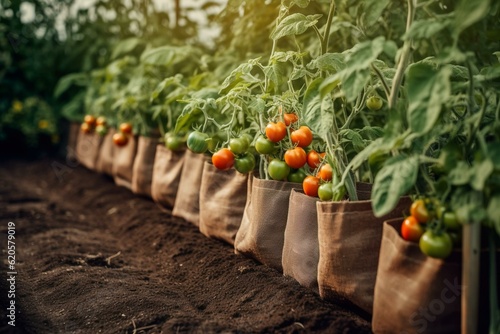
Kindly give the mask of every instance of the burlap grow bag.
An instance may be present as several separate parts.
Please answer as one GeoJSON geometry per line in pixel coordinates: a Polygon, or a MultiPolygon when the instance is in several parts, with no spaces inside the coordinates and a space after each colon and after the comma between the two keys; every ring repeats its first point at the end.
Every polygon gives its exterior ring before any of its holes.
{"type": "Polygon", "coordinates": [[[206,236],[222,240],[234,246],[234,240],[241,223],[246,202],[247,194],[247,186],[248,174],[243,174],[239,173],[234,169],[223,171],[217,169],[211,163],[205,162],[202,177],[200,191],[200,204],[199,227],[200,231],[206,236]]]}
{"type": "Polygon", "coordinates": [[[77,143],[79,134],[81,131],[81,124],[76,122],[71,122],[69,125],[67,142],[66,153],[67,157],[71,158],[72,159],[77,156],[76,155],[77,143]]]}
{"type": "Polygon", "coordinates": [[[384,223],[374,301],[372,327],[375,333],[460,333],[461,287],[461,255],[458,251],[445,260],[435,259],[426,256],[420,251],[418,243],[408,242],[401,238],[398,231],[404,218],[388,220],[384,223]]]}
{"type": "Polygon", "coordinates": [[[119,186],[122,186],[131,189],[131,184],[132,180],[133,170],[134,161],[137,149],[137,136],[128,136],[128,141],[126,145],[122,146],[115,146],[114,153],[113,175],[115,183],[119,186]]]}
{"type": "Polygon", "coordinates": [[[380,245],[382,237],[383,222],[388,219],[402,216],[404,211],[408,211],[411,204],[410,199],[406,197],[401,199],[396,208],[386,216],[379,218],[374,217],[370,200],[361,201],[317,202],[318,218],[318,237],[320,253],[318,267],[318,281],[320,296],[326,300],[345,301],[352,303],[369,314],[372,314],[373,302],[373,296],[379,256],[380,245]]]}
{"type": "Polygon", "coordinates": [[[131,189],[134,194],[151,197],[153,169],[155,160],[156,149],[158,144],[158,139],[144,136],[139,136],[136,155],[134,161],[132,175],[131,189]]]}
{"type": "Polygon", "coordinates": [[[235,252],[240,253],[253,258],[260,262],[281,272],[282,270],[282,256],[284,240],[284,234],[287,221],[290,194],[292,189],[299,189],[303,186],[297,183],[269,180],[263,180],[254,176],[249,178],[249,186],[251,193],[247,201],[241,224],[235,239],[235,252]]]}
{"type": "Polygon", "coordinates": [[[182,218],[191,223],[199,227],[199,198],[204,161],[209,161],[209,157],[203,154],[198,154],[191,151],[187,150],[185,154],[184,163],[185,168],[183,168],[179,184],[179,187],[173,210],[173,215],[182,218]]]}
{"type": "Polygon", "coordinates": [[[103,141],[101,145],[96,163],[96,171],[106,174],[111,176],[113,172],[113,165],[115,145],[112,138],[115,131],[114,129],[109,129],[108,133],[104,136],[103,141]]]}
{"type": "Polygon", "coordinates": [[[94,132],[86,134],[80,130],[77,140],[76,155],[78,160],[82,165],[91,170],[95,170],[97,158],[99,151],[103,138],[98,134],[94,132]]]}
{"type": "Polygon", "coordinates": [[[156,151],[152,175],[151,192],[151,196],[156,203],[162,208],[171,210],[174,206],[175,203],[184,163],[185,153],[186,151],[175,152],[166,148],[163,144],[156,145],[156,151]]]}
{"type": "Polygon", "coordinates": [[[317,216],[316,202],[320,199],[308,196],[294,189],[292,189],[289,201],[288,212],[288,217],[285,230],[282,257],[283,274],[292,277],[298,281],[301,285],[318,292],[317,275],[317,270],[319,254],[317,216]]]}

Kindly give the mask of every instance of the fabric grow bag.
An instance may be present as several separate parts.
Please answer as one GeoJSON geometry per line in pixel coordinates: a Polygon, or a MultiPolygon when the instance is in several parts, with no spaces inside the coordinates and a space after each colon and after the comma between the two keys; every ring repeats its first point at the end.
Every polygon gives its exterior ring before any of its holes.
{"type": "Polygon", "coordinates": [[[98,156],[96,163],[96,171],[101,173],[106,174],[111,176],[113,172],[113,165],[115,145],[112,138],[115,131],[114,129],[109,129],[107,134],[104,136],[98,156]]]}
{"type": "Polygon", "coordinates": [[[158,144],[158,139],[144,136],[140,136],[138,139],[137,150],[132,171],[132,176],[131,189],[133,193],[151,198],[152,186],[152,180],[156,151],[158,144]]]}
{"type": "Polygon", "coordinates": [[[164,144],[157,144],[152,175],[151,192],[151,196],[153,199],[161,208],[170,210],[174,207],[183,168],[185,155],[186,151],[175,152],[166,148],[164,144]]]}
{"type": "Polygon", "coordinates": [[[200,201],[199,230],[206,236],[222,240],[234,246],[234,240],[241,223],[246,203],[247,194],[248,174],[242,174],[238,172],[233,168],[226,171],[219,170],[210,163],[205,161],[204,165],[200,189],[200,201]]]}
{"type": "Polygon", "coordinates": [[[103,138],[98,134],[94,132],[90,133],[85,133],[81,130],[78,135],[77,141],[76,154],[78,161],[85,167],[91,170],[95,170],[97,158],[99,151],[103,138]]]}
{"type": "Polygon", "coordinates": [[[133,170],[134,161],[137,149],[137,137],[132,135],[128,136],[128,141],[126,145],[122,146],[115,146],[114,151],[113,175],[115,183],[119,186],[122,186],[131,189],[131,184],[132,180],[133,170]]]}
{"type": "Polygon", "coordinates": [[[248,189],[251,189],[245,208],[241,224],[235,239],[235,252],[251,257],[264,264],[281,272],[282,270],[282,256],[284,240],[284,234],[287,220],[289,200],[292,189],[301,189],[302,185],[298,183],[287,182],[271,180],[264,180],[253,176],[249,178],[248,189]]]}

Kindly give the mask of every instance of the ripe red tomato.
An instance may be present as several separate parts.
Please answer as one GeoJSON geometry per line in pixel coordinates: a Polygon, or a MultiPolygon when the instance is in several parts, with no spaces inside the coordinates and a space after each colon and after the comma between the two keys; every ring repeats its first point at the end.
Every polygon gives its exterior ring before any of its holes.
{"type": "Polygon", "coordinates": [[[401,234],[403,238],[404,239],[408,241],[417,242],[418,242],[425,231],[424,228],[420,224],[415,217],[411,216],[408,216],[403,222],[401,228],[401,234]]]}
{"type": "Polygon", "coordinates": [[[212,158],[212,162],[214,166],[218,169],[223,170],[227,170],[234,166],[235,158],[233,152],[231,152],[231,150],[227,148],[223,148],[213,154],[212,158]]]}
{"type": "Polygon", "coordinates": [[[311,144],[313,139],[313,135],[312,132],[309,127],[305,126],[301,126],[298,130],[293,131],[290,136],[292,142],[297,145],[304,148],[311,144]]]}
{"type": "Polygon", "coordinates": [[[132,125],[129,123],[121,123],[119,127],[120,131],[121,132],[125,134],[132,134],[132,125]]]}
{"type": "Polygon", "coordinates": [[[283,115],[284,119],[285,125],[288,126],[292,124],[297,122],[298,121],[298,117],[297,114],[293,113],[286,113],[283,115]]]}
{"type": "Polygon", "coordinates": [[[318,197],[318,189],[320,185],[320,179],[314,176],[309,175],[304,179],[303,184],[303,189],[305,194],[309,196],[316,197],[318,197]]]}
{"type": "Polygon", "coordinates": [[[90,126],[92,127],[95,126],[96,122],[96,118],[92,115],[86,115],[84,118],[84,122],[90,126]]]}
{"type": "Polygon", "coordinates": [[[329,181],[332,180],[333,174],[333,170],[330,164],[324,164],[319,170],[317,174],[317,176],[321,179],[325,181],[329,181]]]}
{"type": "Polygon", "coordinates": [[[307,164],[308,164],[310,168],[314,169],[318,167],[320,165],[322,158],[323,156],[324,158],[325,153],[319,153],[314,150],[310,150],[307,154],[307,164]]]}
{"type": "Polygon", "coordinates": [[[82,132],[87,134],[91,132],[92,128],[89,124],[84,122],[84,123],[81,124],[81,128],[80,126],[82,132]]]}
{"type": "Polygon", "coordinates": [[[296,148],[289,149],[285,152],[284,157],[285,161],[287,165],[294,169],[298,169],[305,165],[307,161],[307,157],[306,153],[303,148],[299,147],[294,147],[296,148]]]}
{"type": "Polygon", "coordinates": [[[114,144],[121,147],[121,146],[125,146],[128,142],[128,137],[124,134],[120,132],[116,132],[118,133],[113,134],[113,140],[114,144]]]}
{"type": "Polygon", "coordinates": [[[418,220],[418,222],[422,223],[426,223],[430,219],[430,215],[425,203],[426,202],[422,199],[416,199],[412,204],[410,208],[410,214],[418,220]]]}
{"type": "Polygon", "coordinates": [[[286,125],[282,122],[270,122],[266,127],[265,131],[268,139],[273,142],[276,143],[284,139],[287,133],[286,125]]]}

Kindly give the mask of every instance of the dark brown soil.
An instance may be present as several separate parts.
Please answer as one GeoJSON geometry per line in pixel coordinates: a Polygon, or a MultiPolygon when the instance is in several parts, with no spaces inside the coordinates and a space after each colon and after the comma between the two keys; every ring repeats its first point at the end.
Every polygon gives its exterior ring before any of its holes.
{"type": "Polygon", "coordinates": [[[253,260],[235,254],[231,245],[204,237],[194,225],[162,211],[149,199],[135,196],[129,190],[115,186],[111,179],[79,167],[69,167],[62,161],[45,159],[32,162],[16,160],[0,162],[0,246],[2,250],[2,269],[0,273],[0,333],[261,333],[359,333],[370,332],[369,322],[351,311],[325,301],[290,278],[253,260]],[[16,268],[16,328],[7,324],[7,227],[8,222],[15,222],[16,268]],[[62,177],[59,163],[68,167],[62,177]]]}

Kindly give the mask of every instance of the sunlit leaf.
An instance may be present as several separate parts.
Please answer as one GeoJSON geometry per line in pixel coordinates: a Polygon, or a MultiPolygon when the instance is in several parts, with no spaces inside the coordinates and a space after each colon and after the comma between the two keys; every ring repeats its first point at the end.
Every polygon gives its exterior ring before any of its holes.
{"type": "Polygon", "coordinates": [[[305,16],[304,14],[298,13],[294,13],[284,18],[278,25],[275,30],[271,33],[270,38],[274,40],[280,39],[285,36],[294,35],[299,35],[303,33],[310,27],[316,25],[319,19],[322,15],[318,14],[305,16]]]}

